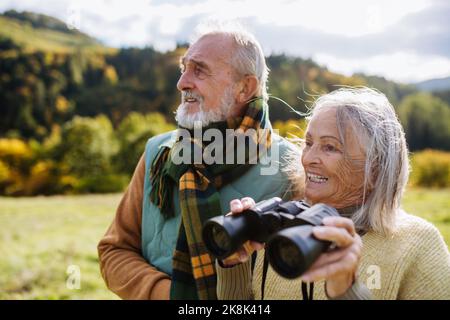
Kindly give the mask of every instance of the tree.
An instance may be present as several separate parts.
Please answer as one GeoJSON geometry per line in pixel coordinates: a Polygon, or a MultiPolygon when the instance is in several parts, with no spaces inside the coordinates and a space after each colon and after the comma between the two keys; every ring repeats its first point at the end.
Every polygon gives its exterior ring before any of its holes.
{"type": "Polygon", "coordinates": [[[175,128],[175,126],[167,122],[162,114],[156,113],[151,113],[144,115],[134,112],[132,112],[121,122],[117,130],[117,138],[119,142],[120,150],[114,159],[114,161],[117,171],[131,175],[141,155],[143,154],[147,140],[152,137],[158,134],[169,131],[175,128]]]}
{"type": "Polygon", "coordinates": [[[411,151],[429,148],[444,150],[450,150],[450,106],[440,99],[428,93],[416,93],[406,97],[399,106],[397,110],[400,120],[404,127],[407,141],[411,151]]]}
{"type": "Polygon", "coordinates": [[[63,164],[67,169],[69,173],[79,177],[95,176],[107,174],[111,172],[111,159],[118,149],[118,145],[114,135],[112,126],[110,121],[105,115],[101,115],[94,118],[84,118],[76,116],[75,118],[64,125],[62,131],[62,141],[59,150],[59,154],[63,164]]]}

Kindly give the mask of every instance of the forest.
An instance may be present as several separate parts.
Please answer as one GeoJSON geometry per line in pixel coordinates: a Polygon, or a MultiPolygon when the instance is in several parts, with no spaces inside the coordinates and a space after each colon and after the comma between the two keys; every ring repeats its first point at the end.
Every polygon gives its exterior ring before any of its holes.
{"type": "MultiPolygon", "coordinates": [[[[26,12],[8,11],[0,15],[0,195],[21,196],[26,195],[107,192],[121,191],[126,185],[149,137],[176,128],[173,114],[180,100],[176,85],[179,75],[179,59],[188,47],[181,42],[173,51],[160,52],[151,47],[141,48],[109,48],[87,35],[67,27],[63,22],[48,16],[26,12]]],[[[349,77],[335,73],[309,59],[278,54],[266,57],[269,68],[269,94],[284,101],[294,109],[304,113],[317,96],[344,86],[370,86],[385,93],[395,108],[405,130],[410,151],[414,153],[412,159],[417,168],[417,176],[412,180],[423,186],[446,186],[450,185],[450,137],[450,90],[422,91],[411,85],[397,83],[380,77],[356,74],[349,77]]],[[[282,135],[296,134],[302,136],[303,119],[278,99],[269,99],[270,118],[282,135]]]]}

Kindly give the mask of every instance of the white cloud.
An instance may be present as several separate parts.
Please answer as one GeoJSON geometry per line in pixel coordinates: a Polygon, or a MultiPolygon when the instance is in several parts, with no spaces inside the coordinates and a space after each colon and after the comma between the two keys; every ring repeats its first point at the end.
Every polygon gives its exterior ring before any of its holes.
{"type": "MultiPolygon", "coordinates": [[[[436,20],[435,24],[425,23],[439,13],[427,9],[437,8],[437,0],[342,0],[338,1],[318,0],[288,0],[280,1],[236,0],[232,1],[222,0],[172,0],[166,1],[142,0],[4,0],[0,4],[0,11],[10,9],[35,11],[57,17],[71,24],[71,11],[74,6],[79,9],[80,15],[75,24],[79,26],[80,30],[101,40],[109,46],[142,46],[151,45],[160,50],[168,50],[174,47],[177,41],[188,41],[196,24],[207,18],[220,19],[239,19],[257,34],[266,52],[286,52],[290,54],[316,58],[322,63],[327,63],[330,69],[349,74],[357,70],[378,74],[392,79],[409,81],[413,79],[450,75],[447,39],[438,33],[447,33],[446,21],[436,20]],[[424,12],[424,18],[418,22],[407,17],[420,17],[424,12]]],[[[445,0],[438,5],[445,6],[445,0]]]]}
{"type": "Polygon", "coordinates": [[[331,1],[325,0],[320,0],[310,1],[305,0],[301,1],[294,1],[281,8],[276,1],[267,2],[268,10],[261,10],[260,16],[264,22],[282,26],[301,26],[309,29],[331,34],[350,36],[360,36],[376,32],[380,32],[397,22],[405,16],[412,13],[420,11],[430,5],[430,0],[397,1],[385,0],[370,1],[350,0],[331,1]]]}
{"type": "Polygon", "coordinates": [[[449,76],[450,66],[450,59],[443,57],[430,55],[424,56],[420,56],[414,53],[401,52],[387,55],[379,55],[369,58],[354,58],[350,59],[340,58],[324,54],[313,55],[313,59],[320,64],[328,67],[329,69],[349,76],[357,72],[362,72],[371,75],[384,75],[391,80],[407,83],[411,83],[429,79],[449,76]]]}

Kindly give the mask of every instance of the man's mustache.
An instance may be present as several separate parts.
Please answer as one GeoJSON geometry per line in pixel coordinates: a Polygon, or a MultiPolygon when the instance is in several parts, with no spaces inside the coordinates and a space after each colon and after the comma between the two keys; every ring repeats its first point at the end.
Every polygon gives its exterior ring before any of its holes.
{"type": "Polygon", "coordinates": [[[185,103],[187,99],[195,99],[199,102],[203,102],[203,96],[200,95],[190,90],[183,90],[181,93],[182,104],[183,103],[185,103]]]}

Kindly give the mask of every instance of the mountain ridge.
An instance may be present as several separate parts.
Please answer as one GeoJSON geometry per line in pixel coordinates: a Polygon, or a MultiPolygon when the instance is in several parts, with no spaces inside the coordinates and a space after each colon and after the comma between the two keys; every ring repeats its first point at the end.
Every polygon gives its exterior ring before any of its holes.
{"type": "Polygon", "coordinates": [[[413,84],[419,89],[425,91],[441,91],[450,90],[450,75],[449,77],[437,78],[430,79],[413,84]]]}
{"type": "Polygon", "coordinates": [[[28,52],[40,51],[61,52],[73,52],[78,50],[82,50],[98,52],[111,52],[117,50],[105,46],[98,40],[76,29],[71,29],[62,21],[53,17],[28,11],[18,12],[14,10],[8,10],[0,15],[0,43],[13,43],[17,46],[28,52]]]}

